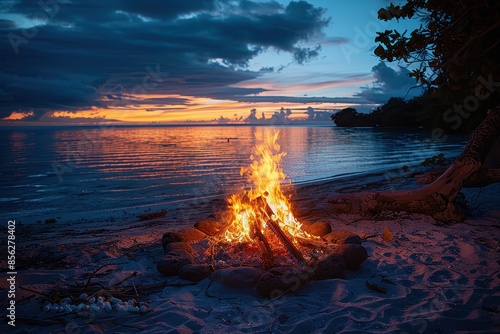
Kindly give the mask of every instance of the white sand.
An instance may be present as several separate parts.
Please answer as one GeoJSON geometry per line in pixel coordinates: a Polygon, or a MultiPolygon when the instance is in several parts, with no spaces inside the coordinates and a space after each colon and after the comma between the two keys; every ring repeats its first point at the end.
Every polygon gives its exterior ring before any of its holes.
{"type": "MultiPolygon", "coordinates": [[[[17,240],[16,327],[10,327],[4,321],[0,325],[1,333],[287,333],[498,333],[500,329],[500,186],[491,186],[483,189],[476,205],[484,215],[478,218],[468,218],[464,223],[451,226],[436,225],[427,217],[407,214],[381,216],[378,221],[364,220],[352,215],[334,216],[326,212],[326,196],[332,186],[324,184],[306,187],[298,191],[295,199],[304,219],[329,221],[335,230],[346,229],[364,236],[381,234],[386,227],[393,233],[393,240],[387,243],[379,236],[367,239],[363,243],[370,255],[359,271],[349,271],[345,280],[335,279],[309,282],[294,294],[287,294],[276,300],[263,299],[251,288],[239,289],[226,287],[207,279],[195,284],[172,277],[163,277],[156,271],[156,263],[163,255],[160,241],[163,232],[208,216],[214,207],[222,203],[217,201],[172,207],[166,217],[142,222],[129,215],[106,222],[96,220],[60,221],[55,224],[18,225],[16,231],[17,240]],[[54,297],[54,287],[60,286],[60,291],[70,291],[69,285],[85,286],[92,272],[106,264],[90,281],[89,288],[97,289],[96,282],[107,288],[137,271],[137,276],[125,281],[120,287],[136,285],[141,302],[149,304],[147,313],[138,313],[112,310],[95,313],[46,313],[42,309],[49,296],[54,297]],[[367,288],[366,280],[387,289],[386,295],[367,288]]],[[[7,282],[1,279],[1,301],[7,301],[7,282]]],[[[474,191],[467,191],[469,200],[476,198],[474,191]]],[[[4,269],[6,256],[3,252],[2,263],[4,269]]]]}

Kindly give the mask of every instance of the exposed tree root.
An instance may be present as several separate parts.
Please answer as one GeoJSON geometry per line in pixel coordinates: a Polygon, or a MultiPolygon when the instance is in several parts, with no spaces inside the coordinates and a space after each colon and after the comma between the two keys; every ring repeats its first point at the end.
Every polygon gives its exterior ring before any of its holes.
{"type": "MultiPolygon", "coordinates": [[[[500,182],[500,167],[495,169],[483,169],[478,171],[472,175],[464,182],[463,187],[466,188],[472,188],[483,187],[491,184],[500,182]]],[[[430,171],[425,173],[417,175],[416,178],[416,184],[429,184],[435,181],[444,171],[430,171]]]]}
{"type": "Polygon", "coordinates": [[[468,143],[461,155],[455,159],[445,172],[435,179],[431,183],[420,188],[400,191],[366,192],[351,194],[331,194],[328,199],[332,211],[336,213],[353,213],[365,216],[372,216],[384,211],[402,211],[431,215],[435,220],[447,223],[456,223],[464,220],[464,214],[455,206],[454,201],[461,188],[468,182],[478,182],[486,178],[499,177],[498,171],[482,170],[485,158],[500,134],[500,106],[489,112],[488,116],[471,135],[468,143]]]}

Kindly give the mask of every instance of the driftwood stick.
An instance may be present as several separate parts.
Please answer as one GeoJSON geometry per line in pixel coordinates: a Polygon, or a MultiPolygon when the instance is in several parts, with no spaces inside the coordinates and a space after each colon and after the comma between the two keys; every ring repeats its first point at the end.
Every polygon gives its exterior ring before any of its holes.
{"type": "Polygon", "coordinates": [[[260,228],[261,224],[255,221],[252,224],[252,236],[254,237],[258,247],[262,255],[263,265],[266,270],[274,261],[274,256],[271,247],[262,232],[260,228]]]}
{"type": "Polygon", "coordinates": [[[88,279],[86,284],[84,288],[84,291],[86,291],[92,279],[102,268],[112,265],[111,263],[106,263],[100,266],[94,271],[93,271],[88,279]]]}
{"type": "Polygon", "coordinates": [[[431,183],[416,189],[392,191],[366,192],[351,194],[332,194],[327,198],[331,209],[334,213],[360,214],[366,217],[372,216],[385,210],[394,212],[403,211],[414,213],[420,213],[432,216],[437,221],[448,223],[455,223],[462,222],[465,216],[453,202],[462,187],[474,174],[483,169],[483,165],[496,140],[500,137],[500,105],[497,108],[490,110],[485,120],[471,134],[467,145],[464,150],[451,164],[445,172],[431,183]]]}
{"type": "Polygon", "coordinates": [[[139,308],[143,305],[142,304],[140,300],[139,294],[138,293],[134,282],[132,282],[133,289],[135,293],[136,298],[139,308]]]}
{"type": "MultiPolygon", "coordinates": [[[[463,188],[472,188],[483,187],[493,183],[497,183],[500,182],[500,168],[491,168],[489,169],[482,169],[471,175],[468,179],[464,181],[463,188]]],[[[440,169],[441,170],[430,171],[420,174],[416,175],[416,184],[429,184],[433,182],[441,176],[444,170],[440,169]]]]}
{"type": "Polygon", "coordinates": [[[254,201],[257,201],[262,212],[265,218],[267,225],[283,244],[292,257],[292,258],[299,266],[303,266],[307,269],[309,266],[302,254],[295,246],[281,229],[276,221],[272,217],[276,217],[276,220],[279,221],[279,219],[267,202],[266,198],[260,196],[254,201]]]}
{"type": "Polygon", "coordinates": [[[133,278],[137,277],[138,273],[139,272],[135,271],[134,272],[119,282],[114,284],[112,287],[116,287],[120,285],[126,281],[132,278],[133,278]]]}

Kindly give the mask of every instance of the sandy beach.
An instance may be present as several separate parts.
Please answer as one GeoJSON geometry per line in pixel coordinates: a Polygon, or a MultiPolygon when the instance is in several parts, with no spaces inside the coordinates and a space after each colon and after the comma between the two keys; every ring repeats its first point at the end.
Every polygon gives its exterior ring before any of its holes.
{"type": "MultiPolygon", "coordinates": [[[[124,212],[114,215],[73,219],[65,217],[51,223],[16,222],[17,272],[15,286],[15,328],[2,321],[1,325],[3,333],[327,333],[497,333],[500,329],[500,186],[494,185],[481,189],[465,189],[466,198],[476,210],[463,223],[450,226],[435,223],[426,216],[388,213],[368,219],[352,215],[332,215],[328,210],[327,195],[332,191],[360,189],[356,184],[383,186],[373,174],[371,180],[345,180],[341,183],[326,182],[299,187],[292,197],[298,219],[311,222],[328,221],[334,230],[347,230],[367,238],[361,243],[368,250],[368,258],[357,271],[347,270],[345,279],[312,280],[293,293],[287,293],[273,300],[260,297],[253,287],[233,288],[207,278],[196,283],[180,279],[176,276],[164,277],[157,271],[156,265],[163,255],[161,239],[164,232],[190,226],[199,219],[206,218],[225,205],[222,198],[173,205],[163,217],[138,217],[138,212],[124,212]],[[68,305],[87,304],[90,297],[108,302],[115,298],[145,308],[137,310],[115,309],[43,310],[48,305],[60,304],[66,299],[68,305]],[[391,231],[392,240],[383,240],[384,229],[391,231]],[[386,291],[375,291],[367,285],[379,287],[386,291]],[[80,300],[81,293],[86,293],[86,299],[80,300]]],[[[7,279],[1,279],[1,301],[8,301],[9,285],[7,279]]],[[[7,258],[3,248],[2,263],[7,258]]]]}
{"type": "Polygon", "coordinates": [[[500,38],[500,0],[457,1],[179,0],[162,1],[2,0],[0,8],[0,142],[0,244],[0,334],[159,334],[279,334],[500,334],[500,38]]]}

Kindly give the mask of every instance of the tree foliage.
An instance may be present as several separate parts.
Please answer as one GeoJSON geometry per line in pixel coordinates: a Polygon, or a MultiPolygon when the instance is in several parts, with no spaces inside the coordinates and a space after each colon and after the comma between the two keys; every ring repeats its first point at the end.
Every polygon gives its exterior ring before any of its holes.
{"type": "Polygon", "coordinates": [[[427,87],[427,92],[438,95],[440,100],[449,105],[469,95],[486,97],[481,99],[482,109],[489,108],[500,102],[499,86],[484,83],[500,83],[500,66],[498,62],[500,58],[500,1],[496,0],[409,0],[402,5],[390,5],[377,11],[380,20],[398,20],[412,18],[420,18],[422,23],[419,28],[412,31],[387,30],[379,33],[375,40],[379,44],[374,53],[382,60],[403,62],[407,64],[417,65],[410,74],[427,87]]]}
{"type": "Polygon", "coordinates": [[[421,98],[416,98],[406,101],[401,98],[397,98],[393,97],[385,104],[376,108],[372,113],[366,114],[357,112],[355,108],[346,108],[331,116],[332,119],[337,126],[342,127],[364,126],[373,127],[390,127],[429,128],[431,125],[425,117],[420,117],[425,106],[420,102],[421,98]]]}

